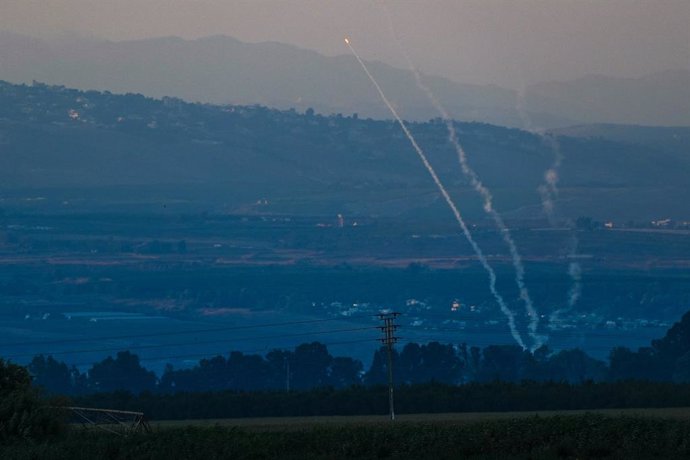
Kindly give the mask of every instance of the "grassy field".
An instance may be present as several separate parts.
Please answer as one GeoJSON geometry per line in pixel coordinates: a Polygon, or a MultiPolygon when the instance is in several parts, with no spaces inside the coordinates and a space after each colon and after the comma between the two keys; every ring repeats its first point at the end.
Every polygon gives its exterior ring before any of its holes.
{"type": "MultiPolygon", "coordinates": [[[[526,418],[542,418],[580,416],[589,414],[608,417],[655,418],[681,420],[690,420],[690,407],[678,408],[612,409],[587,410],[549,411],[500,412],[450,413],[416,414],[396,414],[395,423],[408,425],[433,423],[452,425],[492,421],[511,420],[515,421],[526,418]]],[[[150,423],[152,429],[157,430],[186,427],[235,427],[255,431],[268,431],[299,430],[328,426],[332,427],[347,426],[376,425],[383,425],[391,423],[388,415],[367,415],[365,416],[325,416],[303,417],[270,417],[248,418],[181,420],[173,420],[155,421],[150,423]]]]}
{"type": "Polygon", "coordinates": [[[676,409],[622,410],[578,412],[541,412],[402,415],[394,424],[382,417],[346,417],[235,419],[154,423],[153,433],[122,436],[91,430],[73,430],[44,443],[22,443],[0,447],[0,458],[7,459],[197,459],[348,459],[352,458],[375,459],[457,459],[510,459],[607,458],[643,459],[652,458],[690,458],[690,408],[676,409]]]}

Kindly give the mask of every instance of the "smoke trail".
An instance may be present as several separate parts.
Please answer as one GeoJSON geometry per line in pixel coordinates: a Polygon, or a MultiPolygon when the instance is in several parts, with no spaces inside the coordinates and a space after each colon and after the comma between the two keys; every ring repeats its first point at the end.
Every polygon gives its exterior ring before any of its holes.
{"type": "Polygon", "coordinates": [[[525,96],[525,88],[523,85],[518,92],[516,103],[516,110],[521,120],[524,129],[539,136],[542,140],[550,149],[554,155],[552,163],[548,169],[544,172],[544,181],[538,188],[541,199],[542,208],[551,226],[553,227],[557,226],[555,215],[555,202],[558,196],[558,189],[559,173],[563,157],[559,142],[555,136],[548,133],[541,129],[534,127],[531,119],[524,108],[525,96]]]}
{"type": "Polygon", "coordinates": [[[509,230],[500,214],[493,207],[493,196],[486,186],[481,181],[478,175],[469,165],[466,153],[460,143],[453,121],[446,109],[436,97],[429,86],[425,84],[419,72],[412,62],[396,33],[392,20],[385,4],[381,3],[385,12],[391,32],[415,79],[416,84],[426,95],[441,116],[447,128],[449,139],[456,151],[461,168],[464,174],[470,181],[473,188],[482,198],[484,211],[491,217],[497,227],[502,238],[509,250],[516,275],[515,281],[519,290],[520,298],[524,302],[529,319],[529,335],[534,341],[532,352],[543,344],[544,340],[537,332],[539,321],[539,316],[534,306],[524,281],[525,271],[520,254],[509,230]]]}
{"type": "Polygon", "coordinates": [[[571,286],[568,292],[567,306],[556,310],[549,315],[549,324],[557,323],[561,321],[560,317],[561,315],[570,311],[575,307],[581,295],[582,290],[581,275],[582,272],[580,264],[576,260],[572,260],[577,254],[578,240],[573,229],[572,232],[569,251],[568,253],[571,260],[568,267],[568,274],[571,279],[571,286]]]}
{"type": "Polygon", "coordinates": [[[398,123],[420,158],[455,217],[464,235],[472,247],[480,262],[483,267],[487,272],[490,280],[489,287],[492,294],[499,305],[501,310],[507,318],[509,327],[511,334],[518,344],[525,350],[526,347],[516,327],[514,314],[507,306],[504,300],[496,288],[496,274],[489,264],[485,256],[476,242],[473,238],[467,226],[458,209],[445,188],[422,150],[395,109],[387,98],[378,83],[354,49],[350,43],[349,39],[345,38],[345,42],[376,89],[379,95],[398,123]]]}
{"type": "MultiPolygon", "coordinates": [[[[572,309],[575,306],[581,295],[582,288],[581,285],[581,275],[582,271],[579,263],[574,261],[570,261],[568,273],[573,281],[571,288],[568,295],[568,310],[572,309]]],[[[576,253],[577,247],[575,244],[575,249],[571,252],[576,253]]]]}
{"type": "MultiPolygon", "coordinates": [[[[538,133],[554,153],[554,159],[550,168],[546,170],[544,176],[545,182],[539,187],[539,191],[542,197],[542,206],[552,227],[557,225],[555,214],[554,203],[558,196],[558,189],[559,171],[563,158],[559,142],[555,136],[547,133],[543,133],[539,131],[534,131],[538,133]]],[[[571,233],[568,254],[569,261],[568,274],[571,280],[571,286],[568,293],[567,307],[562,309],[556,310],[550,317],[550,322],[559,315],[573,309],[580,297],[582,288],[581,283],[581,265],[575,260],[579,243],[572,220],[566,219],[566,225],[571,233]]]]}
{"type": "MultiPolygon", "coordinates": [[[[553,162],[544,174],[544,183],[538,187],[544,212],[551,226],[555,228],[558,224],[555,213],[555,202],[558,196],[558,189],[559,173],[563,158],[561,147],[556,136],[534,127],[532,121],[524,107],[525,97],[525,88],[523,85],[518,93],[516,104],[516,109],[523,123],[523,128],[538,135],[554,154],[553,162]]],[[[580,264],[576,260],[579,242],[577,236],[574,223],[568,218],[565,223],[571,233],[568,252],[569,263],[568,274],[571,280],[571,286],[568,292],[567,306],[552,312],[549,318],[550,323],[558,322],[560,315],[573,309],[580,298],[582,289],[581,276],[582,271],[580,264]]]]}

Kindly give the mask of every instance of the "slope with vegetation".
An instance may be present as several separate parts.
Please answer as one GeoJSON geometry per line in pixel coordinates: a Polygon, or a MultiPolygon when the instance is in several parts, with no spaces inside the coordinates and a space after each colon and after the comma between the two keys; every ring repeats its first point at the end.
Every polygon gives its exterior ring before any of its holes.
{"type": "MultiPolygon", "coordinates": [[[[138,201],[192,202],[197,209],[247,210],[262,202],[264,212],[327,214],[346,211],[350,214],[402,215],[428,209],[447,220],[448,213],[437,199],[434,187],[397,125],[390,122],[347,117],[273,110],[256,106],[212,106],[186,103],[176,99],[152,100],[139,95],[86,92],[42,85],[25,86],[2,83],[0,87],[0,182],[5,193],[12,195],[32,190],[50,191],[52,211],[65,210],[63,202],[83,202],[86,196],[101,197],[99,203],[138,201]]],[[[591,215],[599,219],[687,218],[682,204],[690,193],[686,179],[690,171],[689,157],[645,144],[624,143],[594,138],[562,138],[561,199],[558,205],[563,216],[591,215]]],[[[488,186],[493,189],[497,208],[516,217],[542,218],[537,189],[555,154],[541,137],[518,130],[465,122],[457,128],[472,163],[488,186]]],[[[411,129],[455,197],[462,197],[463,211],[470,216],[481,216],[479,202],[463,177],[441,120],[412,124],[411,129]]]]}

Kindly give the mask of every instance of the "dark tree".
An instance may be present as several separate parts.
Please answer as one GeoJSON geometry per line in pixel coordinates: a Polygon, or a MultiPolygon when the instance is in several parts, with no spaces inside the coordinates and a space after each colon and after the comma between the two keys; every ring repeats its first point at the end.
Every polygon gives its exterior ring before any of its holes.
{"type": "MultiPolygon", "coordinates": [[[[374,353],[371,366],[365,375],[363,381],[367,385],[371,385],[388,384],[388,353],[386,347],[381,347],[374,353]]],[[[392,356],[394,380],[396,384],[404,383],[402,372],[403,372],[400,367],[400,357],[396,349],[393,349],[392,356]]]]}
{"type": "Polygon", "coordinates": [[[98,392],[105,392],[126,389],[136,393],[155,390],[156,384],[156,377],[154,373],[142,367],[138,356],[127,351],[118,352],[116,358],[109,357],[99,363],[94,364],[88,373],[89,377],[89,385],[92,390],[98,392]]]}
{"type": "Polygon", "coordinates": [[[669,362],[676,360],[690,351],[690,312],[684,314],[680,321],[676,323],[669,329],[664,337],[660,339],[652,341],[652,349],[669,362]]]}
{"type": "Polygon", "coordinates": [[[26,368],[6,362],[0,358],[0,443],[16,439],[27,439],[36,440],[60,432],[64,426],[61,412],[50,407],[39,396],[35,389],[31,385],[31,376],[26,368]]]}
{"type": "Polygon", "coordinates": [[[73,383],[73,376],[72,372],[65,363],[57,361],[51,356],[46,357],[40,355],[33,358],[27,368],[33,378],[33,383],[38,386],[43,388],[50,393],[57,394],[71,394],[75,393],[75,387],[73,383]]]}
{"type": "Polygon", "coordinates": [[[431,342],[426,345],[419,345],[415,343],[409,343],[402,350],[399,361],[399,372],[403,382],[413,384],[434,381],[446,383],[458,383],[461,379],[463,362],[457,355],[452,345],[443,345],[437,342],[431,342]]]}
{"type": "Polygon", "coordinates": [[[609,378],[613,380],[626,380],[630,379],[643,380],[651,380],[662,381],[671,379],[673,369],[668,366],[666,360],[660,358],[659,354],[652,348],[647,347],[641,348],[636,352],[624,347],[617,347],[612,350],[610,355],[609,378]]]}
{"type": "Polygon", "coordinates": [[[290,387],[290,383],[292,372],[291,366],[292,368],[294,365],[294,355],[291,351],[277,349],[269,352],[266,356],[266,360],[269,371],[270,379],[269,388],[280,389],[284,388],[286,389],[290,387]]]}
{"type": "Polygon", "coordinates": [[[563,350],[550,358],[547,365],[549,369],[548,376],[549,380],[565,381],[572,383],[581,383],[587,381],[599,381],[605,379],[607,371],[605,363],[592,358],[582,351],[578,349],[572,350],[563,350]]]}
{"type": "Polygon", "coordinates": [[[326,346],[318,342],[313,342],[309,344],[302,344],[295,348],[294,355],[294,363],[291,367],[293,385],[295,389],[306,389],[316,387],[327,386],[329,383],[329,369],[333,359],[327,350],[326,346]]]}
{"type": "Polygon", "coordinates": [[[690,351],[676,360],[673,374],[672,378],[674,382],[684,382],[682,383],[690,382],[690,351]]]}
{"type": "Polygon", "coordinates": [[[240,390],[265,389],[269,388],[270,384],[270,369],[266,361],[260,355],[245,355],[240,352],[232,352],[227,361],[227,368],[228,384],[227,388],[240,390]]]}
{"type": "Polygon", "coordinates": [[[477,378],[481,381],[490,381],[497,380],[509,382],[516,382],[522,380],[524,376],[525,362],[526,355],[530,354],[518,346],[514,345],[493,345],[483,349],[482,358],[482,363],[477,378]]]}
{"type": "Polygon", "coordinates": [[[334,357],[330,367],[329,384],[334,387],[341,388],[355,385],[361,383],[361,374],[363,369],[363,365],[360,361],[347,357],[334,357]]]}

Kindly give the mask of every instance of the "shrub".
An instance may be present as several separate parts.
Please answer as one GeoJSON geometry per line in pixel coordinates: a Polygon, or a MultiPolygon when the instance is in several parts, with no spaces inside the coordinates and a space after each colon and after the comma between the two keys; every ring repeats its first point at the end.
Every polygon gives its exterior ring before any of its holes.
{"type": "Polygon", "coordinates": [[[31,385],[31,378],[27,370],[23,367],[6,362],[0,359],[0,442],[5,443],[21,440],[38,440],[61,432],[65,425],[63,412],[57,406],[57,402],[51,403],[41,398],[38,392],[31,385]]]}

